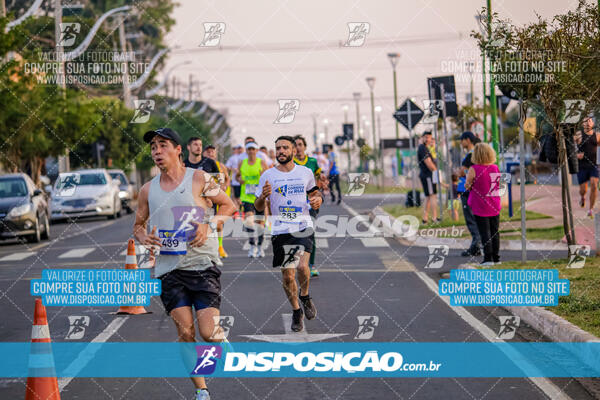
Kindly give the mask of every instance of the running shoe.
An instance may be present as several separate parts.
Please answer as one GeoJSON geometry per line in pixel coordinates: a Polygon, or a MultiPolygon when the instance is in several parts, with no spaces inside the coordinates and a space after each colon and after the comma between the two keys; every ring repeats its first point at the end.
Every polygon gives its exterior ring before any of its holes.
{"type": "Polygon", "coordinates": [[[255,245],[250,245],[250,248],[248,252],[248,257],[251,258],[256,258],[257,249],[255,245]]]}
{"type": "Polygon", "coordinates": [[[320,274],[316,267],[312,266],[310,266],[310,270],[311,276],[319,276],[320,274]]]}
{"type": "Polygon", "coordinates": [[[337,200],[337,205],[339,205],[340,204],[342,200],[341,197],[337,200]]]}
{"type": "Polygon", "coordinates": [[[302,331],[303,327],[303,313],[302,309],[299,308],[298,310],[293,310],[292,321],[291,329],[295,332],[299,332],[302,331]]]}
{"type": "Polygon", "coordinates": [[[492,261],[487,261],[480,263],[479,266],[484,267],[489,267],[494,265],[494,262],[492,261]]]}
{"type": "Polygon", "coordinates": [[[587,214],[588,217],[592,219],[594,218],[593,214],[593,210],[590,209],[587,214]]]}
{"type": "Polygon", "coordinates": [[[259,246],[258,249],[258,257],[264,258],[265,256],[265,252],[262,246],[259,246]]]}
{"type": "Polygon", "coordinates": [[[581,196],[579,204],[581,205],[579,206],[583,208],[584,206],[585,208],[585,196],[581,196]]]}
{"type": "Polygon", "coordinates": [[[311,320],[315,318],[317,314],[317,311],[315,306],[310,297],[302,299],[301,297],[300,300],[301,301],[307,320],[311,320]]]}
{"type": "Polygon", "coordinates": [[[219,256],[222,258],[227,258],[228,256],[227,252],[225,251],[223,246],[219,246],[219,256]]]}
{"type": "Polygon", "coordinates": [[[198,389],[196,393],[196,395],[195,399],[198,400],[210,400],[210,395],[207,389],[198,389]]]}

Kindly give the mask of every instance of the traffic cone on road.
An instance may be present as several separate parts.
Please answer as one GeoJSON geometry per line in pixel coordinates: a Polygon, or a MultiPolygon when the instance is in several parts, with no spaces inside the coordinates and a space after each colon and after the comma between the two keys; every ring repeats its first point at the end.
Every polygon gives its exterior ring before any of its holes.
{"type": "MultiPolygon", "coordinates": [[[[134,239],[129,239],[125,265],[125,269],[138,269],[137,263],[135,245],[134,239]]],[[[131,314],[135,315],[148,313],[143,306],[121,306],[116,314],[131,314]]]]}
{"type": "Polygon", "coordinates": [[[60,400],[60,396],[51,345],[51,341],[47,319],[46,310],[40,298],[35,299],[34,323],[32,329],[31,343],[44,343],[43,345],[39,344],[32,345],[29,369],[31,376],[27,378],[25,400],[60,400]]]}

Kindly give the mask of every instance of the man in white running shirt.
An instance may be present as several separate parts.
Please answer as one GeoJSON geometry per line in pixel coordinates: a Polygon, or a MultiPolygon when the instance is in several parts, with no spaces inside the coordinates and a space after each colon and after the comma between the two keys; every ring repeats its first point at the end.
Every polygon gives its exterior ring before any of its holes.
{"type": "Polygon", "coordinates": [[[303,316],[310,320],[315,318],[317,312],[309,294],[309,284],[310,276],[309,261],[312,244],[313,223],[309,213],[309,208],[318,209],[322,203],[322,198],[315,183],[313,172],[308,168],[294,163],[295,141],[291,136],[281,136],[276,141],[276,158],[279,164],[275,167],[267,170],[261,175],[256,192],[255,208],[259,211],[264,210],[268,200],[273,221],[271,229],[273,250],[274,254],[273,263],[274,268],[278,267],[282,269],[284,290],[293,309],[291,329],[297,332],[303,330],[303,316]],[[297,270],[300,289],[299,294],[296,280],[297,270]],[[299,308],[301,301],[303,309],[299,308]]]}

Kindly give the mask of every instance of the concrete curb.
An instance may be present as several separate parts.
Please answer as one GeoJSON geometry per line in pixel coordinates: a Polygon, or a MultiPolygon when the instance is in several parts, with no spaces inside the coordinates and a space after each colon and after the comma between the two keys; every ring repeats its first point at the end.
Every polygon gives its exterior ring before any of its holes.
{"type": "MultiPolygon", "coordinates": [[[[505,306],[504,308],[512,314],[521,318],[521,320],[554,342],[600,342],[599,338],[569,322],[556,314],[541,307],[523,307],[505,306]]],[[[582,351],[574,355],[588,365],[595,365],[600,354],[588,351],[586,352],[582,351]]],[[[386,235],[392,236],[402,244],[407,245],[418,246],[415,241],[411,242],[400,236],[392,228],[382,224],[382,228],[386,235]]],[[[378,207],[376,207],[370,214],[371,221],[377,215],[390,215],[378,207]]],[[[474,266],[463,265],[458,268],[472,269],[476,269],[474,266]]],[[[434,244],[441,244],[440,240],[436,239],[434,244]]],[[[518,243],[520,250],[520,241],[514,241],[518,243]]]]}
{"type": "MultiPolygon", "coordinates": [[[[452,249],[467,249],[471,243],[471,239],[457,238],[450,238],[442,237],[430,238],[417,235],[409,237],[405,237],[384,224],[381,225],[387,235],[392,235],[403,244],[408,246],[425,247],[429,245],[446,245],[452,249]]],[[[567,244],[560,241],[548,240],[527,240],[527,246],[528,250],[546,251],[563,250],[568,250],[567,244]]],[[[502,250],[517,251],[521,250],[521,240],[501,240],[500,249],[502,250]]],[[[377,215],[384,215],[389,217],[393,221],[394,217],[378,206],[368,214],[371,220],[377,215]]],[[[431,229],[435,230],[445,228],[426,228],[427,230],[431,229]]]]}

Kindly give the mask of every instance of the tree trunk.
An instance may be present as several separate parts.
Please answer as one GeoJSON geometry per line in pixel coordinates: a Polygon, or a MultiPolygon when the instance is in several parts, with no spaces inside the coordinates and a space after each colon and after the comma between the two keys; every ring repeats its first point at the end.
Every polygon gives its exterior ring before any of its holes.
{"type": "Polygon", "coordinates": [[[565,140],[560,124],[557,128],[558,135],[559,155],[559,165],[561,172],[561,188],[563,215],[563,229],[569,246],[576,244],[575,234],[574,229],[570,194],[569,174],[567,163],[565,140]]]}

